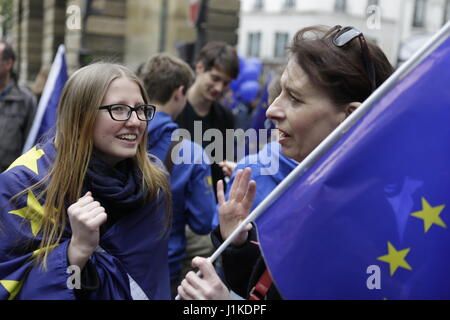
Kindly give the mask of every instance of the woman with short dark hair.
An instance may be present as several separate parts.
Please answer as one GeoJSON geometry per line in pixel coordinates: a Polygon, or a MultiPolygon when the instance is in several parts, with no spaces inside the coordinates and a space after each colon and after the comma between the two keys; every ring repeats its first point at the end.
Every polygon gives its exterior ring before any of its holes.
{"type": "MultiPolygon", "coordinates": [[[[352,27],[336,26],[332,28],[318,26],[305,28],[297,32],[290,48],[291,55],[281,78],[281,94],[272,102],[265,115],[276,123],[279,133],[279,142],[283,155],[300,163],[342,122],[360,106],[362,102],[393,73],[393,69],[386,57],[378,46],[366,40],[361,32],[352,27]]],[[[232,245],[223,252],[222,259],[225,279],[230,289],[246,299],[280,299],[281,295],[273,284],[260,252],[254,229],[250,223],[233,241],[232,245]]],[[[212,234],[214,244],[218,246],[229,237],[258,203],[254,203],[257,184],[249,179],[257,180],[259,184],[264,184],[266,179],[260,176],[258,170],[245,169],[237,172],[228,199],[225,199],[222,182],[218,183],[217,191],[220,207],[219,211],[220,225],[212,234]]],[[[229,298],[227,289],[211,271],[209,260],[197,258],[192,263],[207,275],[202,279],[193,273],[187,275],[179,290],[179,294],[185,299],[212,299],[229,298]]],[[[265,187],[267,194],[257,196],[260,202],[275,186],[269,188],[265,187]]]]}

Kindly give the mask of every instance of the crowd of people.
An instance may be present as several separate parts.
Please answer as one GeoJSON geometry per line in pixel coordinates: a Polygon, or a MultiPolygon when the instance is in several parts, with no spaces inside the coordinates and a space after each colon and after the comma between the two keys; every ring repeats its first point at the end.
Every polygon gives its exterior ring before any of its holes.
{"type": "Polygon", "coordinates": [[[201,136],[209,129],[217,129],[225,137],[227,129],[234,129],[236,121],[232,112],[220,103],[231,81],[239,76],[239,60],[236,50],[228,44],[217,42],[207,43],[199,53],[193,69],[184,61],[164,53],[149,58],[136,74],[127,68],[116,64],[97,62],[77,70],[66,83],[59,103],[54,134],[25,153],[20,155],[36,109],[36,97],[19,84],[13,71],[15,58],[12,48],[5,42],[0,42],[0,132],[3,138],[0,149],[0,273],[0,299],[170,299],[178,295],[183,299],[281,299],[282,295],[276,288],[261,255],[254,226],[249,223],[224,252],[219,263],[214,265],[208,258],[231,234],[254,208],[325,138],[369,97],[394,71],[380,48],[354,27],[307,27],[296,32],[289,49],[290,55],[280,75],[273,77],[269,90],[267,117],[277,125],[278,140],[269,142],[258,154],[247,155],[244,159],[225,159],[220,163],[208,161],[205,150],[212,141],[203,140],[201,144],[185,138],[174,139],[181,128],[194,136],[201,122],[201,136]],[[269,175],[261,174],[263,156],[276,157],[280,164],[277,172],[269,175]],[[79,271],[79,281],[69,287],[67,269],[70,265],[79,271]],[[191,151],[189,163],[179,161],[187,150],[191,151]],[[276,152],[266,153],[264,148],[270,148],[276,152]]]}

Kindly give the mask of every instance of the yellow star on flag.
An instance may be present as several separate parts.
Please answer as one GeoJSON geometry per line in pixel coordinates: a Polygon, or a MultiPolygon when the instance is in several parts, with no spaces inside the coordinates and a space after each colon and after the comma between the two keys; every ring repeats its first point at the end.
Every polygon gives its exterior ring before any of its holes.
{"type": "Polygon", "coordinates": [[[39,232],[42,226],[42,219],[44,212],[43,206],[39,202],[31,191],[28,191],[27,202],[27,206],[23,208],[17,210],[11,211],[9,213],[17,215],[21,217],[30,221],[31,229],[33,235],[36,236],[39,232]]]}
{"type": "Polygon", "coordinates": [[[377,258],[377,260],[379,260],[388,263],[390,266],[390,275],[393,276],[396,270],[400,267],[408,270],[412,270],[411,266],[406,262],[405,258],[408,253],[409,253],[410,249],[410,248],[405,249],[403,250],[397,251],[391,243],[392,242],[388,242],[388,254],[377,258]]]}
{"type": "Polygon", "coordinates": [[[213,185],[212,178],[211,176],[208,176],[206,177],[205,178],[206,183],[208,186],[212,186],[213,185]]]}
{"type": "Polygon", "coordinates": [[[60,244],[58,243],[56,244],[54,244],[50,246],[38,249],[33,251],[31,256],[30,259],[35,259],[38,255],[41,251],[42,252],[46,250],[52,250],[60,244]]]}
{"type": "Polygon", "coordinates": [[[35,146],[27,152],[13,162],[6,171],[7,171],[15,167],[23,165],[32,171],[36,174],[38,174],[38,170],[37,161],[39,159],[45,154],[43,150],[39,149],[38,151],[36,147],[37,146],[35,146]]]}
{"type": "Polygon", "coordinates": [[[10,295],[8,299],[9,300],[13,300],[19,292],[22,286],[22,282],[21,281],[7,280],[0,280],[0,285],[2,285],[10,295]]]}
{"type": "Polygon", "coordinates": [[[424,197],[422,197],[422,205],[423,209],[421,211],[413,212],[411,215],[417,218],[422,219],[423,218],[425,234],[430,229],[433,224],[435,224],[444,228],[446,228],[446,224],[444,222],[440,217],[440,215],[442,211],[445,207],[445,205],[441,205],[433,207],[431,206],[430,205],[424,197]]]}

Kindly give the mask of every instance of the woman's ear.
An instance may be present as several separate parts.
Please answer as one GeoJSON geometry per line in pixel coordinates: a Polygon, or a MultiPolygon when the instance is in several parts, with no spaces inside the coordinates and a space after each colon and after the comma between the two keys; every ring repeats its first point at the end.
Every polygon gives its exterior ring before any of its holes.
{"type": "Polygon", "coordinates": [[[349,103],[345,108],[345,111],[346,117],[350,116],[361,104],[360,102],[351,102],[353,103],[349,103]]]}

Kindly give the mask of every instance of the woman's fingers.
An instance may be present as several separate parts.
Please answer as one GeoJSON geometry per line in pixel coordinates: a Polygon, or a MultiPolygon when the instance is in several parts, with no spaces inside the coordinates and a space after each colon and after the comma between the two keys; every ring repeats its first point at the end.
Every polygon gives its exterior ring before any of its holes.
{"type": "Polygon", "coordinates": [[[248,185],[251,174],[251,169],[249,168],[245,168],[242,173],[241,178],[237,187],[237,190],[235,195],[235,199],[237,202],[241,202],[244,198],[246,194],[248,189],[248,185]]]}
{"type": "Polygon", "coordinates": [[[195,257],[192,261],[192,266],[198,268],[199,268],[200,271],[203,277],[203,279],[207,280],[212,278],[217,275],[213,265],[212,264],[209,259],[200,257],[195,257]]]}
{"type": "Polygon", "coordinates": [[[83,210],[84,211],[91,211],[99,207],[100,207],[100,203],[97,201],[92,201],[81,207],[83,210]]]}
{"type": "Polygon", "coordinates": [[[247,192],[249,182],[251,175],[251,170],[250,168],[246,168],[243,170],[238,170],[237,173],[230,190],[229,200],[235,200],[238,202],[242,201],[242,200],[245,196],[247,192]]]}
{"type": "Polygon", "coordinates": [[[95,217],[100,213],[105,211],[103,207],[101,206],[99,202],[95,201],[94,201],[84,206],[79,208],[76,215],[79,221],[88,221],[95,217]]]}
{"type": "Polygon", "coordinates": [[[183,299],[184,300],[195,300],[195,298],[189,293],[189,289],[185,286],[189,286],[187,284],[183,284],[183,282],[182,281],[182,285],[178,286],[178,290],[177,288],[178,293],[183,299]]]}
{"type": "Polygon", "coordinates": [[[93,231],[97,230],[99,226],[106,222],[107,218],[107,215],[104,209],[99,202],[94,200],[91,192],[88,192],[75,203],[68,208],[68,213],[73,233],[74,232],[84,232],[81,230],[85,229],[85,231],[89,230],[93,231]]]}
{"type": "Polygon", "coordinates": [[[87,222],[87,226],[94,230],[98,228],[104,223],[105,223],[107,219],[107,215],[104,211],[98,214],[87,222]]]}
{"type": "Polygon", "coordinates": [[[223,205],[225,201],[224,188],[223,180],[219,180],[217,183],[217,197],[219,205],[221,206],[223,205]]]}
{"type": "Polygon", "coordinates": [[[186,274],[185,279],[193,288],[197,290],[200,289],[200,285],[199,282],[200,278],[199,277],[194,271],[191,271],[186,274]]]}
{"type": "Polygon", "coordinates": [[[201,299],[212,300],[217,300],[228,299],[230,298],[228,289],[217,274],[211,261],[209,258],[195,257],[192,262],[192,267],[199,267],[199,272],[203,276],[195,278],[199,287],[198,291],[198,295],[201,299]]]}
{"type": "Polygon", "coordinates": [[[250,211],[250,207],[251,208],[255,197],[256,191],[256,183],[253,179],[249,184],[248,187],[247,192],[244,199],[243,200],[243,207],[246,209],[244,210],[250,211]]]}
{"type": "Polygon", "coordinates": [[[78,208],[81,208],[93,202],[94,200],[92,196],[87,194],[86,195],[80,198],[77,202],[70,206],[73,207],[74,209],[78,208]]]}
{"type": "Polygon", "coordinates": [[[250,223],[248,223],[245,227],[243,231],[248,232],[253,228],[253,225],[250,223]]]}
{"type": "Polygon", "coordinates": [[[239,187],[243,170],[238,170],[234,180],[231,186],[229,197],[229,200],[231,200],[235,199],[237,191],[239,187]]]}
{"type": "MultiPolygon", "coordinates": [[[[187,298],[187,300],[199,300],[202,298],[199,285],[194,281],[192,276],[189,277],[189,272],[185,279],[181,282],[181,286],[184,291],[187,298]]],[[[195,274],[193,275],[198,278],[195,274]]]]}

